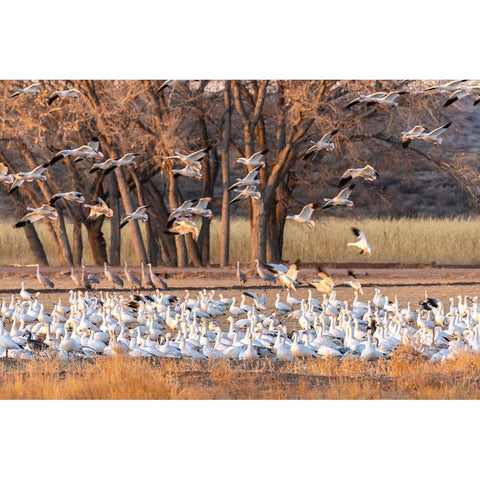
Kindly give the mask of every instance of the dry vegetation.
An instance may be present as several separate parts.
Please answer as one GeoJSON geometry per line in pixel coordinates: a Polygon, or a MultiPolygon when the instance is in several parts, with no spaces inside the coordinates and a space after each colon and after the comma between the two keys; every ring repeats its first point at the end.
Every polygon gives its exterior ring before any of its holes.
{"type": "MultiPolygon", "coordinates": [[[[376,219],[333,218],[317,219],[315,228],[310,230],[293,222],[286,222],[284,258],[291,260],[298,258],[307,263],[312,262],[342,263],[347,262],[398,263],[410,264],[415,263],[433,263],[448,265],[461,265],[478,264],[480,219],[474,217],[441,219],[430,218],[376,219]],[[354,225],[365,231],[373,248],[372,258],[358,256],[356,249],[346,247],[347,242],[352,241],[353,237],[350,228],[354,225]]],[[[0,224],[0,241],[2,245],[0,252],[0,264],[7,265],[14,259],[22,259],[22,264],[34,263],[34,259],[23,233],[10,228],[13,220],[2,220],[0,224]]],[[[236,219],[232,221],[230,259],[249,262],[250,228],[248,220],[236,219]]],[[[219,264],[220,238],[220,220],[213,220],[211,228],[211,264],[219,264]]],[[[44,225],[39,225],[37,229],[41,238],[45,240],[46,253],[52,260],[52,265],[58,265],[53,251],[55,247],[52,243],[47,241],[47,233],[44,225]]],[[[136,264],[136,256],[128,241],[124,241],[121,250],[121,260],[136,264]]],[[[94,263],[90,250],[86,248],[83,263],[89,265],[94,263]]],[[[110,235],[110,226],[107,222],[104,227],[108,246],[110,235]]],[[[123,236],[128,237],[131,231],[126,231],[123,236]]],[[[72,232],[70,224],[67,231],[72,232]]]]}
{"type": "Polygon", "coordinates": [[[430,364],[418,354],[403,348],[394,353],[390,361],[382,360],[375,363],[364,363],[357,359],[299,361],[287,363],[266,360],[249,362],[222,361],[149,360],[117,357],[98,359],[94,361],[64,361],[43,359],[20,362],[4,360],[0,365],[2,380],[0,387],[0,398],[5,399],[475,399],[479,399],[480,356],[465,354],[456,359],[439,364],[430,364]]]}

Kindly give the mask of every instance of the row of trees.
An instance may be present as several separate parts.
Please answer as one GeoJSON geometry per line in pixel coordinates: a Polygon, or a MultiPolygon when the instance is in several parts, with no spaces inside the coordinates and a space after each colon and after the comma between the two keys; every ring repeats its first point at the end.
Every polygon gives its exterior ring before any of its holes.
{"type": "MultiPolygon", "coordinates": [[[[412,172],[420,162],[445,173],[473,203],[478,201],[476,180],[478,172],[473,158],[455,144],[455,148],[413,145],[406,151],[401,148],[398,131],[423,123],[436,127],[448,117],[431,94],[425,94],[416,82],[394,81],[235,81],[179,81],[158,93],[160,81],[85,81],[44,81],[39,96],[24,95],[12,99],[8,96],[26,82],[2,81],[2,135],[0,139],[0,159],[13,172],[29,170],[43,163],[57,151],[86,144],[94,137],[98,137],[105,158],[118,157],[127,152],[141,152],[137,167],[118,168],[108,175],[103,172],[88,174],[91,165],[86,161],[75,163],[70,157],[48,168],[48,181],[26,184],[8,197],[18,216],[23,215],[26,206],[43,204],[56,192],[80,190],[90,201],[102,196],[114,211],[108,252],[102,227],[105,219],[87,220],[87,210],[76,204],[57,202],[59,222],[46,223],[51,240],[56,245],[60,263],[67,265],[81,265],[83,252],[82,228],[86,228],[88,241],[96,263],[120,264],[121,219],[125,212],[132,212],[138,205],[151,204],[150,218],[143,234],[137,222],[131,222],[129,236],[139,261],[176,266],[209,265],[211,219],[202,218],[199,238],[196,242],[190,235],[172,237],[164,233],[170,209],[193,197],[216,197],[221,218],[221,266],[229,265],[230,220],[231,214],[229,186],[237,175],[243,176],[245,168],[235,161],[267,147],[266,166],[259,171],[261,200],[235,204],[236,213],[249,216],[251,225],[251,260],[281,262],[286,212],[299,210],[303,205],[297,198],[300,190],[302,202],[317,201],[328,193],[334,193],[339,176],[346,168],[371,163],[380,173],[380,179],[369,195],[383,201],[388,170],[399,160],[412,172]],[[174,162],[164,158],[175,151],[189,152],[208,145],[212,147],[202,161],[203,175],[200,181],[173,175],[174,162]],[[358,106],[346,111],[344,107],[356,94],[379,90],[389,91],[408,88],[411,94],[402,96],[402,105],[396,108],[358,106]],[[318,154],[306,161],[303,157],[310,140],[318,140],[326,131],[337,129],[334,152],[318,154]],[[53,91],[76,87],[87,95],[76,99],[58,99],[49,106],[46,99],[53,91]],[[66,222],[73,222],[73,235],[67,235],[66,222]]],[[[34,224],[23,229],[39,264],[49,263],[34,224]]]]}

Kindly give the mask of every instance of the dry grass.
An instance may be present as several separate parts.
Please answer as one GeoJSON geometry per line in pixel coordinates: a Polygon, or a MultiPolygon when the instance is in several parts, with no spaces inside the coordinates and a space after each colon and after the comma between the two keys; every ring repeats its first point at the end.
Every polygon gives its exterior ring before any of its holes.
{"type": "MultiPolygon", "coordinates": [[[[403,263],[428,263],[465,265],[478,263],[480,219],[472,218],[438,219],[429,218],[403,219],[353,219],[333,218],[317,219],[315,228],[310,230],[293,222],[287,222],[285,233],[284,258],[292,260],[298,258],[306,262],[325,262],[329,263],[346,262],[403,263]],[[360,256],[355,248],[347,246],[347,242],[355,240],[351,230],[352,225],[364,230],[372,246],[372,258],[360,256]]],[[[0,224],[0,242],[2,246],[0,253],[0,264],[6,265],[21,259],[23,264],[33,263],[34,259],[30,253],[23,231],[11,229],[12,220],[2,220],[0,224]]],[[[248,220],[234,219],[232,223],[230,258],[234,261],[249,262],[250,228],[248,220]]],[[[211,225],[211,263],[217,265],[220,240],[220,221],[216,218],[211,225]]],[[[37,224],[37,230],[44,243],[51,265],[57,265],[57,259],[48,234],[42,224],[37,224]]],[[[136,263],[135,253],[129,241],[123,241],[121,251],[122,262],[136,263]]],[[[84,264],[89,265],[94,264],[84,229],[84,264]]],[[[103,226],[108,249],[110,233],[110,225],[107,220],[103,226]]],[[[129,229],[122,233],[123,239],[128,239],[129,229]]],[[[68,229],[71,235],[71,224],[68,229]]]]}
{"type": "Polygon", "coordinates": [[[4,360],[0,364],[1,383],[0,399],[479,399],[480,356],[465,354],[453,360],[439,364],[430,364],[420,355],[404,348],[396,352],[390,361],[383,360],[373,363],[363,363],[359,359],[298,361],[290,363],[267,360],[244,362],[222,360],[218,361],[158,360],[123,358],[100,358],[94,361],[65,361],[42,359],[21,362],[4,360]]]}

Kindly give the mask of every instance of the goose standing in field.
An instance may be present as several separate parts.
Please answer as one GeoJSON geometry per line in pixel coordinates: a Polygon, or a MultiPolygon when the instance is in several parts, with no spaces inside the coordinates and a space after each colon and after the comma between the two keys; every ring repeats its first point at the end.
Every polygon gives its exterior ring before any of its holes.
{"type": "Polygon", "coordinates": [[[116,284],[120,287],[124,287],[124,283],[120,276],[119,276],[113,272],[109,271],[107,268],[107,262],[104,262],[104,274],[107,279],[112,283],[112,288],[115,288],[115,284],[116,284]]]}
{"type": "Polygon", "coordinates": [[[121,220],[120,229],[121,229],[130,222],[134,220],[140,221],[144,222],[148,220],[148,215],[146,212],[147,209],[151,207],[151,205],[145,205],[138,207],[134,212],[127,214],[125,218],[121,220]]]}
{"type": "Polygon", "coordinates": [[[38,339],[33,339],[32,337],[32,333],[28,330],[26,330],[24,334],[24,335],[27,339],[27,344],[30,349],[35,352],[42,352],[49,348],[49,345],[38,339]]]}
{"type": "Polygon", "coordinates": [[[166,159],[177,159],[184,163],[186,167],[191,167],[189,168],[195,171],[199,171],[202,169],[202,165],[200,161],[206,154],[206,153],[212,148],[208,146],[197,151],[188,154],[183,154],[175,151],[175,155],[171,156],[163,157],[166,159]]]}
{"type": "Polygon", "coordinates": [[[124,272],[127,280],[130,284],[131,289],[140,289],[142,286],[142,282],[140,278],[136,275],[130,271],[128,269],[128,265],[126,261],[125,263],[124,272]]]}
{"type": "Polygon", "coordinates": [[[7,359],[9,350],[13,350],[22,349],[23,347],[13,340],[8,332],[5,328],[3,322],[4,321],[0,321],[0,348],[1,348],[5,349],[6,353],[5,354],[7,359]]]}
{"type": "Polygon", "coordinates": [[[62,90],[58,90],[53,93],[49,98],[48,101],[48,105],[50,105],[58,98],[78,98],[82,95],[85,96],[87,95],[83,92],[77,89],[71,88],[72,89],[62,90]]]}
{"type": "Polygon", "coordinates": [[[410,130],[409,131],[401,132],[402,136],[401,139],[403,148],[407,148],[411,141],[415,139],[422,140],[435,145],[440,145],[443,140],[440,136],[451,126],[451,121],[441,126],[428,133],[423,132],[427,129],[425,127],[417,125],[410,130]]]}
{"type": "Polygon", "coordinates": [[[22,281],[21,284],[21,289],[19,294],[22,299],[22,300],[27,301],[33,300],[33,298],[32,294],[25,289],[25,282],[22,281]]]}
{"type": "Polygon", "coordinates": [[[342,190],[333,198],[326,198],[322,199],[326,202],[322,207],[322,209],[326,209],[335,206],[339,205],[343,206],[352,207],[354,206],[354,202],[348,199],[352,192],[355,185],[350,185],[342,190]]]}
{"type": "Polygon", "coordinates": [[[306,225],[309,229],[313,229],[315,225],[315,221],[311,220],[311,216],[316,208],[320,207],[320,203],[309,203],[303,207],[300,213],[295,215],[288,215],[285,219],[290,219],[302,224],[306,225]]]}
{"type": "Polygon", "coordinates": [[[365,233],[359,229],[355,227],[352,227],[352,231],[355,236],[356,234],[357,240],[356,242],[351,242],[347,243],[347,246],[352,246],[356,247],[360,249],[360,254],[366,253],[369,257],[371,254],[371,247],[367,240],[365,233]]]}
{"type": "Polygon", "coordinates": [[[48,162],[37,167],[32,170],[27,172],[20,172],[12,175],[13,182],[11,182],[11,187],[8,194],[10,194],[17,190],[24,182],[32,182],[35,180],[45,180],[48,178],[44,174],[48,167],[48,162]]]}
{"type": "Polygon", "coordinates": [[[194,239],[198,240],[199,230],[196,224],[184,217],[184,218],[180,217],[170,221],[167,223],[167,227],[164,233],[171,235],[185,235],[191,233],[194,239]]]}
{"type": "Polygon", "coordinates": [[[92,167],[88,173],[93,173],[99,170],[105,170],[105,176],[116,168],[122,166],[136,166],[137,164],[134,160],[136,156],[141,155],[138,153],[128,153],[119,158],[111,158],[103,162],[98,163],[94,163],[92,167]]]}
{"type": "Polygon", "coordinates": [[[77,203],[83,203],[85,202],[85,198],[82,193],[81,193],[77,191],[69,191],[71,192],[58,193],[53,195],[48,202],[50,206],[53,206],[59,199],[63,198],[64,200],[71,201],[77,203]]]}
{"type": "Polygon", "coordinates": [[[38,88],[43,84],[41,83],[34,83],[24,88],[22,88],[10,95],[10,98],[13,98],[17,96],[26,94],[35,96],[40,93],[40,89],[38,88]]]}
{"type": "Polygon", "coordinates": [[[102,160],[104,157],[103,153],[99,151],[100,144],[99,139],[95,137],[87,144],[74,149],[65,149],[58,152],[53,156],[49,162],[49,165],[53,165],[61,159],[71,155],[75,156],[74,162],[78,162],[85,159],[102,160]]]}
{"type": "Polygon", "coordinates": [[[312,145],[308,148],[303,158],[307,159],[314,155],[320,151],[324,150],[328,152],[334,151],[335,145],[331,140],[338,131],[339,130],[332,130],[323,135],[321,139],[317,142],[309,141],[312,145]]]}
{"type": "Polygon", "coordinates": [[[54,220],[58,220],[58,213],[55,208],[52,207],[47,204],[43,204],[42,206],[37,208],[31,207],[27,207],[30,213],[28,213],[21,218],[12,228],[16,229],[43,219],[54,220]]]}
{"type": "Polygon", "coordinates": [[[86,208],[90,208],[90,211],[87,220],[94,220],[103,214],[107,217],[113,217],[113,209],[109,208],[105,201],[100,197],[98,197],[96,202],[92,204],[82,204],[86,208]]]}
{"type": "Polygon", "coordinates": [[[240,261],[237,261],[236,276],[237,280],[244,285],[245,285],[247,281],[247,277],[245,273],[240,269],[240,261]]]}
{"type": "Polygon", "coordinates": [[[343,187],[355,178],[362,178],[368,182],[372,182],[376,180],[378,176],[378,172],[370,165],[366,165],[365,167],[361,168],[351,168],[346,170],[342,176],[338,184],[338,187],[343,187]]]}
{"type": "Polygon", "coordinates": [[[245,199],[250,198],[253,200],[259,200],[261,197],[261,193],[257,191],[255,187],[250,186],[246,186],[243,190],[236,189],[233,191],[237,192],[241,192],[231,200],[230,199],[229,205],[233,205],[232,204],[245,199]]]}
{"type": "Polygon", "coordinates": [[[264,150],[257,152],[253,154],[248,158],[241,157],[237,159],[237,162],[253,168],[254,169],[258,167],[264,167],[265,163],[261,160],[262,157],[269,152],[269,149],[264,149],[264,150]]]}
{"type": "Polygon", "coordinates": [[[37,279],[42,286],[54,289],[54,282],[52,281],[45,275],[40,272],[40,267],[38,263],[36,265],[36,275],[37,279]]]}

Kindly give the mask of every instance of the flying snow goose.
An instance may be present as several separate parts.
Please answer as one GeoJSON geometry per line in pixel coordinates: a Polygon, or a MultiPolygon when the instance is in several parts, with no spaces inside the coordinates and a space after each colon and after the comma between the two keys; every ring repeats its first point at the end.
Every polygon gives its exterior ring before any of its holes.
{"type": "Polygon", "coordinates": [[[56,99],[61,97],[68,98],[78,98],[82,95],[85,96],[87,95],[83,92],[77,89],[71,88],[72,89],[62,90],[58,90],[53,93],[49,98],[48,101],[48,105],[51,105],[56,99]]]}
{"type": "Polygon", "coordinates": [[[202,216],[206,218],[212,218],[213,216],[213,212],[209,209],[207,207],[209,202],[213,201],[215,199],[212,197],[203,197],[198,200],[197,204],[191,207],[191,214],[194,215],[202,216]]]}
{"type": "Polygon", "coordinates": [[[318,264],[317,269],[319,279],[311,282],[307,282],[307,283],[321,292],[328,294],[332,293],[335,286],[335,283],[329,274],[318,264]]]}
{"type": "Polygon", "coordinates": [[[141,155],[138,153],[128,153],[119,158],[110,158],[103,162],[98,163],[94,163],[92,167],[88,173],[93,173],[99,170],[105,170],[105,174],[108,174],[116,168],[122,166],[136,166],[135,157],[141,155]]]}
{"type": "Polygon", "coordinates": [[[253,154],[248,158],[241,157],[237,159],[237,162],[253,168],[261,167],[265,167],[265,163],[260,159],[269,152],[269,149],[264,149],[264,150],[257,152],[253,154]]]}
{"type": "Polygon", "coordinates": [[[177,159],[181,161],[188,167],[194,170],[198,171],[202,169],[202,165],[200,161],[212,147],[208,146],[197,151],[188,154],[183,154],[179,152],[175,151],[175,155],[171,156],[163,157],[169,159],[177,159]]]}
{"type": "Polygon", "coordinates": [[[77,203],[84,203],[85,199],[85,198],[82,193],[81,193],[77,191],[72,191],[68,192],[54,194],[49,201],[49,205],[53,206],[56,201],[62,198],[65,200],[71,201],[77,203]]]}
{"type": "Polygon", "coordinates": [[[416,126],[409,131],[401,132],[402,136],[401,139],[403,148],[407,148],[410,143],[413,139],[423,140],[429,143],[437,145],[441,144],[443,139],[439,137],[451,126],[451,121],[441,126],[428,133],[424,133],[426,128],[422,126],[416,126]]]}
{"type": "Polygon", "coordinates": [[[316,208],[320,207],[320,203],[310,203],[305,205],[299,214],[293,215],[288,215],[285,219],[290,219],[305,225],[310,229],[314,228],[315,222],[311,220],[311,216],[316,208]]]}
{"type": "Polygon", "coordinates": [[[454,81],[448,82],[444,84],[437,85],[426,88],[425,91],[438,90],[456,91],[461,84],[467,81],[468,80],[456,80],[454,81]]]}
{"type": "Polygon", "coordinates": [[[26,208],[31,212],[23,216],[12,228],[19,228],[23,227],[28,224],[30,224],[42,219],[54,220],[58,220],[58,213],[56,209],[47,204],[44,204],[40,207],[37,208],[29,207],[26,208]]]}
{"type": "Polygon", "coordinates": [[[307,159],[322,150],[329,152],[333,151],[335,147],[334,143],[331,141],[333,137],[339,130],[332,130],[323,135],[321,139],[318,142],[310,141],[311,145],[307,150],[304,156],[304,159],[307,159]]]}
{"type": "Polygon", "coordinates": [[[399,104],[399,99],[401,95],[409,94],[407,91],[399,91],[395,92],[391,92],[383,96],[376,96],[370,99],[366,102],[368,107],[376,103],[377,104],[384,105],[392,107],[397,107],[399,104]]]}
{"type": "Polygon", "coordinates": [[[163,232],[170,235],[185,235],[191,233],[194,239],[198,240],[199,230],[195,223],[185,218],[175,218],[175,219],[167,223],[167,229],[163,232]]]}
{"type": "Polygon", "coordinates": [[[347,243],[347,246],[352,246],[356,247],[360,249],[360,254],[366,253],[369,257],[371,254],[371,247],[367,240],[365,233],[359,229],[355,227],[352,227],[352,230],[353,234],[357,236],[357,241],[355,242],[351,242],[347,243]]]}
{"type": "Polygon", "coordinates": [[[361,103],[369,102],[376,98],[380,98],[384,97],[389,94],[387,93],[389,92],[377,92],[367,95],[361,94],[353,100],[346,105],[345,109],[348,109],[360,103],[361,103]]]}
{"type": "Polygon", "coordinates": [[[350,286],[351,287],[357,292],[363,294],[363,291],[361,283],[358,279],[354,272],[352,270],[348,270],[348,274],[351,279],[344,282],[345,284],[350,286]]]}
{"type": "Polygon", "coordinates": [[[243,190],[236,189],[233,191],[237,192],[241,192],[231,200],[230,199],[229,205],[233,205],[232,204],[245,199],[250,198],[253,200],[259,200],[261,197],[261,192],[257,191],[255,187],[250,186],[246,186],[243,190]]]}
{"type": "Polygon", "coordinates": [[[98,138],[94,137],[92,141],[87,144],[74,149],[65,149],[58,152],[53,156],[49,162],[49,165],[53,165],[61,159],[71,155],[75,155],[75,162],[86,159],[101,160],[104,158],[103,153],[98,150],[100,145],[98,138]]]}
{"type": "Polygon", "coordinates": [[[93,220],[97,218],[102,215],[104,215],[107,217],[113,217],[113,211],[106,203],[101,197],[97,197],[97,201],[92,204],[82,204],[86,208],[91,208],[87,219],[91,219],[93,220]]]}
{"type": "Polygon", "coordinates": [[[40,93],[40,89],[38,87],[42,85],[42,83],[35,83],[23,88],[22,88],[10,95],[10,98],[25,94],[36,95],[40,93]]]}
{"type": "Polygon", "coordinates": [[[476,97],[474,104],[475,106],[480,100],[480,86],[464,86],[453,92],[451,96],[446,101],[443,106],[446,107],[450,105],[460,99],[465,97],[469,95],[475,95],[476,97]]]}
{"type": "Polygon", "coordinates": [[[140,221],[144,222],[148,220],[148,215],[146,212],[147,208],[151,208],[151,205],[145,205],[138,207],[134,212],[127,214],[125,218],[121,220],[120,229],[121,229],[130,222],[134,220],[140,221]]]}
{"type": "Polygon", "coordinates": [[[339,205],[350,207],[354,207],[354,202],[348,199],[355,185],[350,185],[342,190],[333,198],[326,198],[322,199],[326,202],[323,206],[322,209],[330,208],[334,206],[339,205]]]}
{"type": "Polygon", "coordinates": [[[258,166],[253,169],[243,178],[237,178],[235,183],[234,183],[226,190],[229,191],[240,187],[251,186],[257,186],[260,184],[260,180],[256,178],[261,167],[262,166],[258,166]]]}
{"type": "Polygon", "coordinates": [[[366,165],[365,167],[359,168],[351,168],[346,170],[342,176],[338,184],[338,187],[343,187],[355,178],[362,178],[369,182],[372,182],[376,180],[378,176],[378,172],[370,165],[366,165]]]}
{"type": "Polygon", "coordinates": [[[32,170],[27,172],[20,172],[12,175],[13,179],[13,182],[9,191],[8,194],[10,194],[17,190],[24,182],[32,182],[35,180],[45,180],[48,178],[44,174],[48,167],[48,162],[37,167],[32,170]]]}
{"type": "Polygon", "coordinates": [[[173,174],[174,178],[178,178],[180,176],[184,176],[190,178],[194,178],[198,180],[202,178],[202,172],[191,167],[187,165],[187,166],[182,169],[172,169],[173,174]]]}

